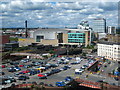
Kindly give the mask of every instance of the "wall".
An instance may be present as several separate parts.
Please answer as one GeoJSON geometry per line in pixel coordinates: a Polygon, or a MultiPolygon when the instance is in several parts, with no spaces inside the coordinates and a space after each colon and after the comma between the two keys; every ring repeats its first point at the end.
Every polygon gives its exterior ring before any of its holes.
{"type": "Polygon", "coordinates": [[[63,43],[68,43],[68,34],[63,33],[63,43]]]}
{"type": "Polygon", "coordinates": [[[18,39],[19,45],[19,47],[26,46],[31,45],[29,44],[35,43],[35,40],[31,38],[20,38],[18,39]]]}
{"type": "Polygon", "coordinates": [[[102,44],[98,44],[98,52],[97,50],[98,56],[104,56],[109,59],[116,60],[116,61],[120,60],[120,45],[116,45],[112,44],[114,45],[102,44]]]}
{"type": "Polygon", "coordinates": [[[40,43],[46,45],[50,45],[57,46],[58,44],[58,40],[56,39],[50,40],[46,40],[42,39],[40,43]]]}
{"type": "Polygon", "coordinates": [[[108,41],[113,42],[120,42],[120,35],[113,35],[109,34],[105,36],[108,38],[108,41]]]}
{"type": "Polygon", "coordinates": [[[9,42],[9,37],[11,36],[7,35],[1,35],[0,38],[2,42],[0,42],[0,44],[10,43],[9,42]]]}

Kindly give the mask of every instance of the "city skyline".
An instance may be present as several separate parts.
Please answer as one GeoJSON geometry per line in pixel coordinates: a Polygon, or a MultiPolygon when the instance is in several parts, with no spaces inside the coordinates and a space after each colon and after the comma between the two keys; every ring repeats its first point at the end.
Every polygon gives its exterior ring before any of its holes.
{"type": "Polygon", "coordinates": [[[0,4],[2,15],[0,16],[1,22],[2,23],[0,27],[6,28],[21,27],[25,27],[24,23],[26,19],[28,22],[28,28],[41,27],[46,27],[51,28],[56,27],[54,28],[72,27],[77,27],[78,24],[82,21],[87,20],[92,27],[92,23],[93,19],[100,18],[105,18],[107,23],[106,22],[107,26],[118,26],[118,11],[117,6],[118,8],[118,2],[41,2],[29,1],[24,2],[19,0],[13,0],[15,1],[1,2],[0,4]]]}

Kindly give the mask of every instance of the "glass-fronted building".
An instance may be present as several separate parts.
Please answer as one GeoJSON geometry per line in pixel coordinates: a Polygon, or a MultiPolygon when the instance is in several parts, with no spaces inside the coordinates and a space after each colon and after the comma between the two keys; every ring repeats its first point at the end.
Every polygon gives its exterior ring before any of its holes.
{"type": "Polygon", "coordinates": [[[68,33],[68,43],[85,43],[85,33],[68,33]]]}
{"type": "Polygon", "coordinates": [[[93,24],[93,31],[96,32],[101,33],[105,33],[106,31],[106,20],[104,18],[100,18],[98,19],[94,19],[93,24]]]}

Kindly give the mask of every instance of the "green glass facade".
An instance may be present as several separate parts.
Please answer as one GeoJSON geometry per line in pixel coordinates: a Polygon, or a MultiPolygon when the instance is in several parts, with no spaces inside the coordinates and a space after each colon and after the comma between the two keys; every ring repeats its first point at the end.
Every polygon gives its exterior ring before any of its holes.
{"type": "Polygon", "coordinates": [[[85,43],[85,33],[68,33],[68,43],[85,43]]]}

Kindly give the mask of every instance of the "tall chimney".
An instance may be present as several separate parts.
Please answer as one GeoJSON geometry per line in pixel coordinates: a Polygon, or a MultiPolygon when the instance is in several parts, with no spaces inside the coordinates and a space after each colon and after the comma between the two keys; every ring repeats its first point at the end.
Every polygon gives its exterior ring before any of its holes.
{"type": "Polygon", "coordinates": [[[26,39],[27,37],[27,19],[25,22],[25,26],[26,34],[25,32],[26,35],[26,39]]]}

